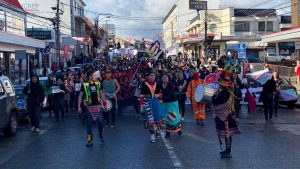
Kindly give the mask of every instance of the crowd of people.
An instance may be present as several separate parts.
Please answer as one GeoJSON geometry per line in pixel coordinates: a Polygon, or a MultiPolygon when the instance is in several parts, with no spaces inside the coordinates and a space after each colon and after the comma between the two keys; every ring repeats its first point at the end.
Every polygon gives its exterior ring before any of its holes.
{"type": "MultiPolygon", "coordinates": [[[[186,103],[190,102],[192,106],[193,116],[195,120],[195,124],[204,126],[206,118],[207,111],[213,110],[217,133],[219,137],[220,143],[222,143],[221,138],[225,140],[226,149],[220,153],[223,158],[231,158],[232,135],[240,134],[239,126],[239,118],[241,109],[242,89],[248,86],[243,84],[238,75],[241,71],[237,59],[231,58],[221,57],[217,63],[218,66],[209,65],[205,66],[200,60],[195,64],[187,59],[181,60],[180,64],[170,58],[162,58],[155,60],[144,56],[133,59],[122,58],[124,59],[111,60],[106,57],[99,57],[96,62],[92,62],[77,72],[68,71],[55,77],[55,71],[48,75],[45,92],[40,84],[36,75],[32,75],[30,83],[25,87],[23,92],[27,97],[28,109],[32,126],[31,131],[40,132],[39,126],[41,106],[45,96],[47,97],[49,116],[54,112],[56,121],[59,122],[65,118],[66,114],[70,113],[76,110],[79,114],[83,124],[87,125],[87,147],[93,146],[93,137],[92,126],[93,122],[97,122],[99,136],[101,141],[104,142],[103,127],[116,127],[116,111],[122,112],[122,106],[120,98],[122,91],[126,90],[130,90],[136,115],[136,118],[144,122],[144,128],[149,130],[151,143],[155,143],[157,138],[161,136],[161,131],[164,130],[166,139],[170,138],[171,133],[182,134],[182,126],[186,112],[186,103]],[[194,95],[196,91],[197,86],[206,84],[205,79],[209,74],[215,74],[219,76],[216,82],[219,86],[210,103],[202,101],[197,102],[194,95]],[[116,72],[121,72],[130,76],[130,81],[127,82],[121,81],[115,75],[116,72]]],[[[270,80],[264,87],[263,96],[266,118],[268,121],[272,119],[273,93],[280,88],[280,83],[276,74],[274,79],[270,80]]]]}

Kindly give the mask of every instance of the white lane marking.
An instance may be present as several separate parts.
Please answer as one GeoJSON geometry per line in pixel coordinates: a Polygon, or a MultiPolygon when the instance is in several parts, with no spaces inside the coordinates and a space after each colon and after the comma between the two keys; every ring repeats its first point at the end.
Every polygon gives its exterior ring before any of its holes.
{"type": "Polygon", "coordinates": [[[275,128],[280,131],[284,131],[284,130],[280,128],[275,128]]]}
{"type": "Polygon", "coordinates": [[[182,168],[184,167],[182,163],[180,161],[175,152],[173,147],[170,145],[169,141],[165,139],[165,132],[161,131],[161,137],[165,144],[165,146],[167,149],[170,157],[172,161],[175,168],[182,168]]]}

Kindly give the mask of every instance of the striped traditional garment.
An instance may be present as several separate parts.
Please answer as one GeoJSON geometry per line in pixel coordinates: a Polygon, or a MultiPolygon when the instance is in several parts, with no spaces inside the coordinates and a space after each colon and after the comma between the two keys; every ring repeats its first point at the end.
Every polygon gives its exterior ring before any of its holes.
{"type": "Polygon", "coordinates": [[[228,115],[232,113],[232,103],[233,99],[232,96],[230,96],[227,102],[223,104],[213,105],[214,114],[214,118],[218,117],[219,119],[223,121],[227,120],[228,115]]]}
{"type": "Polygon", "coordinates": [[[88,107],[88,111],[89,111],[92,117],[93,121],[96,121],[98,117],[100,110],[100,105],[96,105],[94,106],[90,106],[88,107]]]}

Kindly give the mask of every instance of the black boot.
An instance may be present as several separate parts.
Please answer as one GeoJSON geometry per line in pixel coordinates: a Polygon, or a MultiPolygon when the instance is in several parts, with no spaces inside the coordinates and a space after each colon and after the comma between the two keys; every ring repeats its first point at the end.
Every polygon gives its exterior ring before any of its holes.
{"type": "Polygon", "coordinates": [[[165,139],[169,139],[170,137],[170,132],[166,132],[165,139]]]}
{"type": "Polygon", "coordinates": [[[229,148],[228,148],[223,152],[225,153],[221,154],[221,158],[232,158],[232,156],[229,148]]]}
{"type": "Polygon", "coordinates": [[[178,135],[182,135],[182,130],[180,130],[179,132],[178,130],[178,135]]]}

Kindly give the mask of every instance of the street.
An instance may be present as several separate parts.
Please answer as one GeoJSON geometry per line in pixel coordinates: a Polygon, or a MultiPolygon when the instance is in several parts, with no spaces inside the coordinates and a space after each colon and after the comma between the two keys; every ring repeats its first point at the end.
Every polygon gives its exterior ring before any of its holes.
{"type": "MultiPolygon", "coordinates": [[[[132,107],[125,108],[123,115],[117,115],[117,124],[116,128],[105,128],[105,143],[101,143],[97,136],[94,140],[94,146],[91,148],[85,148],[86,135],[85,126],[83,126],[75,113],[69,115],[63,122],[57,123],[47,117],[43,117],[40,135],[36,135],[29,130],[29,126],[23,126],[15,138],[5,138],[1,136],[0,141],[0,169],[26,168],[35,169],[68,169],[72,168],[81,169],[100,169],[115,169],[119,168],[126,169],[138,168],[151,169],[187,168],[185,169],[200,168],[215,169],[224,168],[238,169],[245,168],[262,168],[266,169],[283,168],[299,168],[300,164],[299,158],[300,156],[299,148],[300,130],[299,116],[300,110],[296,109],[280,109],[278,120],[275,120],[274,124],[264,124],[263,113],[250,114],[243,112],[240,126],[243,134],[233,137],[233,159],[221,159],[219,153],[220,149],[211,113],[209,113],[205,127],[197,126],[191,117],[191,111],[187,112],[186,119],[183,123],[183,136],[172,135],[170,140],[161,139],[155,144],[150,143],[148,131],[143,129],[143,124],[135,118],[132,107]]],[[[98,131],[94,127],[94,134],[98,131]]]]}

